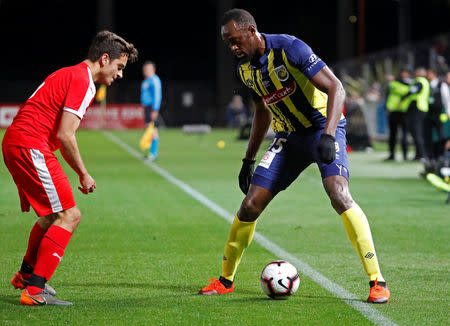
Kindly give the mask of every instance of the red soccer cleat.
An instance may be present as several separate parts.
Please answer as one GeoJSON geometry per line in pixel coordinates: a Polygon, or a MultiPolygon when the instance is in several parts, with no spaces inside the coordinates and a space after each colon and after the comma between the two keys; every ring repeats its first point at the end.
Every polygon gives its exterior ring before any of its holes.
{"type": "Polygon", "coordinates": [[[369,296],[367,300],[367,302],[372,303],[387,303],[389,300],[390,296],[390,292],[387,286],[386,287],[386,282],[378,282],[377,279],[374,281],[370,281],[369,283],[371,287],[369,296]]]}
{"type": "Polygon", "coordinates": [[[233,292],[234,288],[234,282],[230,288],[225,287],[219,279],[210,279],[207,281],[211,282],[209,285],[201,289],[198,294],[203,295],[212,295],[229,293],[233,292]]]}

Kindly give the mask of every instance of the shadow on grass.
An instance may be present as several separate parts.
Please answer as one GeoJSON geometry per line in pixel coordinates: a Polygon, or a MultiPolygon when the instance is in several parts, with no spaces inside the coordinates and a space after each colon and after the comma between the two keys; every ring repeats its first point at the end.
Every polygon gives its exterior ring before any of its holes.
{"type": "Polygon", "coordinates": [[[19,293],[15,295],[6,295],[0,296],[0,311],[6,308],[4,304],[11,305],[16,305],[16,306],[20,305],[20,301],[19,303],[21,292],[17,292],[19,293]]]}
{"type": "Polygon", "coordinates": [[[159,283],[155,283],[147,282],[149,283],[139,282],[134,283],[132,282],[113,282],[103,283],[95,282],[77,283],[72,282],[68,283],[62,283],[61,286],[65,288],[76,287],[88,288],[91,290],[97,288],[104,288],[125,289],[158,290],[169,290],[175,292],[183,292],[181,293],[189,292],[193,292],[197,293],[200,288],[194,285],[165,284],[159,283]]]}
{"type": "MultiPolygon", "coordinates": [[[[301,304],[312,304],[316,305],[319,302],[321,304],[335,304],[342,301],[342,299],[332,296],[318,296],[306,295],[296,294],[286,299],[276,300],[270,298],[262,294],[261,294],[256,297],[237,298],[230,301],[239,302],[272,302],[270,301],[279,302],[289,301],[293,299],[296,300],[301,300],[301,304]]],[[[362,299],[347,299],[344,301],[358,301],[362,302],[362,299]]]]}

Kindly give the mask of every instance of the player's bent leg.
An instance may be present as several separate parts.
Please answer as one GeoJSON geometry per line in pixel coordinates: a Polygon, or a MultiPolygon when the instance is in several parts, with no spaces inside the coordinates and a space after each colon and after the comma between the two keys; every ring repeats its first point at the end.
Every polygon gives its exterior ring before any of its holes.
{"type": "Polygon", "coordinates": [[[45,286],[47,281],[49,281],[60,262],[63,256],[72,234],[78,225],[81,219],[81,214],[77,207],[75,206],[71,208],[57,213],[57,217],[53,224],[50,226],[41,242],[37,257],[37,262],[33,272],[28,282],[25,296],[46,295],[45,286]]]}
{"type": "MultiPolygon", "coordinates": [[[[44,236],[51,224],[56,220],[57,214],[51,214],[47,216],[40,217],[33,227],[30,233],[27,249],[26,253],[23,260],[22,265],[19,271],[12,276],[11,282],[12,286],[16,289],[24,289],[28,286],[29,280],[36,264],[37,257],[37,253],[41,242],[44,236]]],[[[46,283],[45,286],[44,291],[50,295],[55,296],[56,292],[53,287],[46,283]]]]}
{"type": "Polygon", "coordinates": [[[210,284],[199,291],[199,294],[209,295],[229,293],[233,291],[234,287],[234,277],[238,266],[245,250],[252,241],[256,225],[256,221],[258,217],[273,197],[271,193],[262,187],[251,185],[248,193],[242,204],[240,209],[234,220],[230,230],[229,236],[224,249],[224,254],[222,266],[222,274],[219,279],[210,279],[210,284]]]}
{"type": "Polygon", "coordinates": [[[348,238],[359,255],[366,273],[369,277],[371,287],[368,302],[377,303],[383,303],[388,302],[390,294],[380,270],[370,228],[367,218],[361,208],[353,201],[348,188],[348,183],[346,179],[340,176],[332,176],[324,179],[324,186],[333,206],[342,219],[348,238]]]}

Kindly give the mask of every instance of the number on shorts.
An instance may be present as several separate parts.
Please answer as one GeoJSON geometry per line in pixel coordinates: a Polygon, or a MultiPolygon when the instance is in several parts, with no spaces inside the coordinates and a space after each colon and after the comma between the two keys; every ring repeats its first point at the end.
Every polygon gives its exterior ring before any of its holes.
{"type": "Polygon", "coordinates": [[[285,138],[275,138],[269,147],[269,150],[275,153],[278,153],[282,151],[283,147],[283,143],[284,143],[288,140],[285,138]]]}

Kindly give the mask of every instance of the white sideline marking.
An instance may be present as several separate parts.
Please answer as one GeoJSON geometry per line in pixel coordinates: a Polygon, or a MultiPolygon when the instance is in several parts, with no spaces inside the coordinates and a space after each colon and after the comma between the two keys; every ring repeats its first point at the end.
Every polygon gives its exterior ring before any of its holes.
{"type": "MultiPolygon", "coordinates": [[[[297,267],[302,274],[307,276],[313,280],[313,281],[362,314],[363,316],[376,325],[388,325],[392,326],[397,325],[392,321],[383,315],[369,304],[363,301],[354,294],[350,293],[339,285],[333,282],[314,269],[307,263],[289,253],[256,231],[254,234],[254,241],[270,252],[280,258],[288,261],[297,267]]],[[[180,188],[189,195],[220,216],[231,224],[234,219],[234,215],[230,213],[185,183],[176,178],[169,173],[152,162],[143,161],[144,164],[159,174],[167,180],[180,188]]],[[[142,155],[136,150],[131,147],[116,136],[109,132],[104,131],[104,135],[131,155],[142,161],[142,155]]]]}

